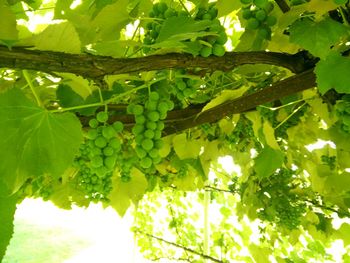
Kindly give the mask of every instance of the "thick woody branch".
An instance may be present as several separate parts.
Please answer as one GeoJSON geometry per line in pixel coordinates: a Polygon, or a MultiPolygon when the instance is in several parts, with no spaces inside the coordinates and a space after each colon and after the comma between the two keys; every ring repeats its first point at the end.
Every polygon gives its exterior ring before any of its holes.
{"type": "MultiPolygon", "coordinates": [[[[181,110],[176,110],[169,112],[165,122],[165,129],[163,133],[164,136],[179,132],[206,123],[216,122],[225,117],[244,112],[254,109],[258,106],[267,103],[275,101],[284,97],[316,86],[315,80],[316,78],[312,68],[304,72],[275,83],[268,87],[257,92],[243,96],[232,101],[229,101],[217,106],[203,112],[202,111],[205,104],[191,106],[181,110]]],[[[110,118],[110,122],[119,121],[123,122],[127,129],[129,129],[135,124],[133,115],[125,114],[121,114],[119,115],[115,115],[110,118]]],[[[84,126],[88,126],[89,117],[80,117],[81,121],[84,126]]],[[[111,105],[111,108],[115,107],[121,110],[120,106],[111,105]]],[[[124,106],[124,113],[126,106],[124,106]]]]}
{"type": "Polygon", "coordinates": [[[145,57],[135,58],[115,58],[103,56],[96,56],[88,54],[70,54],[59,52],[32,50],[19,47],[13,47],[10,51],[7,47],[0,46],[0,67],[35,70],[51,73],[54,72],[67,72],[79,75],[89,79],[100,79],[107,75],[112,75],[132,73],[173,68],[200,68],[207,71],[213,71],[217,70],[228,71],[245,64],[267,64],[274,65],[286,68],[290,70],[294,73],[298,73],[303,71],[309,67],[305,62],[305,54],[301,52],[293,55],[282,53],[260,51],[248,52],[229,52],[221,57],[211,56],[207,58],[197,57],[187,54],[177,54],[153,55],[145,57]]]}

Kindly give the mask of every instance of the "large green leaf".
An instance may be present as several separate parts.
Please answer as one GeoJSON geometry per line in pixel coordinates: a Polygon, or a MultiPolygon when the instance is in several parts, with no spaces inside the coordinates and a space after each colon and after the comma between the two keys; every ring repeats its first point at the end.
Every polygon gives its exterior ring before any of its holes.
{"type": "Polygon", "coordinates": [[[263,178],[268,177],[279,168],[282,166],[284,160],[284,156],[283,152],[274,149],[268,146],[261,151],[261,153],[254,159],[255,163],[255,164],[254,168],[258,178],[263,178]]]}
{"type": "Polygon", "coordinates": [[[176,36],[180,36],[181,40],[188,39],[194,37],[196,32],[203,31],[210,26],[212,22],[208,20],[196,21],[193,18],[182,16],[178,17],[173,17],[166,19],[162,27],[157,40],[158,43],[169,39],[180,40],[176,36]]]}
{"type": "Polygon", "coordinates": [[[14,224],[13,225],[14,216],[16,209],[17,198],[14,194],[13,196],[5,197],[0,197],[0,251],[0,262],[1,262],[6,252],[7,247],[13,234],[14,224]]]}
{"type": "Polygon", "coordinates": [[[350,68],[350,58],[344,57],[337,53],[332,52],[327,58],[318,62],[316,66],[315,71],[317,79],[318,89],[322,94],[326,93],[329,89],[335,89],[339,93],[350,93],[350,85],[349,87],[350,80],[350,76],[349,72],[350,68]]]}
{"type": "Polygon", "coordinates": [[[14,192],[30,177],[36,176],[47,173],[57,177],[61,175],[64,171],[73,161],[75,155],[82,140],[81,124],[74,114],[69,113],[59,114],[53,114],[35,105],[33,102],[26,98],[22,92],[16,89],[12,89],[0,95],[0,159],[2,160],[0,164],[0,182],[7,185],[8,191],[14,192]]]}
{"type": "Polygon", "coordinates": [[[327,56],[330,51],[330,47],[339,41],[342,36],[347,35],[349,31],[347,27],[342,24],[335,21],[329,18],[327,18],[319,22],[315,22],[311,20],[307,19],[301,20],[296,21],[290,28],[290,42],[298,44],[305,49],[309,50],[313,55],[323,58],[327,56]]]}

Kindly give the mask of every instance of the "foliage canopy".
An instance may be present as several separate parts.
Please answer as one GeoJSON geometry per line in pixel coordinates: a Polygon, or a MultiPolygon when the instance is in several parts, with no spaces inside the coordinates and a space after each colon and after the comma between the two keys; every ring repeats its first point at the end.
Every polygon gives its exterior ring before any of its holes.
{"type": "Polygon", "coordinates": [[[346,220],[350,215],[350,29],[350,8],[347,0],[243,0],[239,1],[221,0],[163,0],[159,2],[148,0],[94,0],[80,1],[0,0],[0,156],[2,161],[0,165],[0,260],[4,256],[13,232],[13,219],[17,204],[27,197],[41,197],[64,209],[71,209],[72,205],[88,206],[90,202],[102,202],[123,215],[132,204],[135,208],[135,230],[140,248],[148,258],[159,261],[163,259],[190,262],[234,262],[271,262],[272,258],[277,262],[349,261],[349,225],[346,220]],[[344,253],[334,256],[327,249],[340,238],[344,253]],[[47,18],[41,25],[32,22],[39,17],[47,18]],[[340,228],[333,225],[340,217],[342,221],[340,228]]]}

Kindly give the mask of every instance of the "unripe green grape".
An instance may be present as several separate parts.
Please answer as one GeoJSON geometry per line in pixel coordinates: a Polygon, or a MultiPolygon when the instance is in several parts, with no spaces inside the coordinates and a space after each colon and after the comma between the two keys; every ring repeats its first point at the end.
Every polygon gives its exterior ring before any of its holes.
{"type": "Polygon", "coordinates": [[[156,24],[156,26],[154,28],[155,31],[159,34],[161,30],[162,26],[160,24],[156,24]]]}
{"type": "Polygon", "coordinates": [[[137,156],[141,159],[145,157],[146,157],[147,153],[142,147],[137,146],[135,149],[137,156]]]}
{"type": "Polygon", "coordinates": [[[249,4],[250,4],[254,1],[252,0],[240,0],[241,3],[246,5],[249,4]]]}
{"type": "Polygon", "coordinates": [[[153,139],[156,140],[161,138],[162,134],[163,133],[159,130],[155,130],[154,132],[154,136],[153,139]]]}
{"type": "Polygon", "coordinates": [[[214,44],[213,49],[213,54],[216,56],[223,56],[225,53],[225,49],[222,45],[214,44]]]}
{"type": "Polygon", "coordinates": [[[158,6],[157,7],[157,8],[159,12],[159,13],[164,14],[165,12],[168,8],[167,4],[164,2],[160,2],[158,6]]]}
{"type": "Polygon", "coordinates": [[[154,39],[156,39],[157,38],[159,33],[157,32],[159,31],[153,30],[150,31],[150,36],[154,39]]]}
{"type": "Polygon", "coordinates": [[[119,150],[120,152],[121,147],[121,143],[119,139],[117,138],[113,138],[109,140],[108,145],[109,146],[113,148],[114,150],[118,152],[119,150]]]}
{"type": "Polygon", "coordinates": [[[185,97],[189,97],[194,93],[192,89],[190,88],[186,88],[183,92],[183,93],[185,97]]]}
{"type": "Polygon", "coordinates": [[[152,159],[148,157],[145,157],[141,159],[140,164],[142,168],[150,168],[152,165],[152,159]]]}
{"type": "Polygon", "coordinates": [[[117,121],[113,123],[112,126],[116,133],[122,132],[124,128],[124,124],[122,122],[118,121],[117,121]]]}
{"type": "Polygon", "coordinates": [[[216,18],[218,14],[218,9],[214,7],[213,7],[211,8],[210,8],[208,12],[211,16],[212,19],[216,18]]]}
{"type": "Polygon", "coordinates": [[[266,12],[262,9],[260,10],[258,10],[255,14],[255,18],[260,21],[264,21],[265,20],[267,16],[266,12]]]}
{"type": "Polygon", "coordinates": [[[148,111],[147,117],[148,119],[155,122],[159,120],[159,113],[156,111],[150,111],[149,113],[148,111]]]}
{"type": "Polygon", "coordinates": [[[89,122],[89,126],[92,128],[97,128],[99,124],[98,120],[94,118],[92,119],[90,119],[89,122]]]}
{"type": "Polygon", "coordinates": [[[97,138],[98,136],[98,131],[95,129],[90,129],[87,133],[87,138],[91,140],[93,140],[97,138]]]}
{"type": "Polygon", "coordinates": [[[129,104],[127,107],[127,113],[129,114],[133,114],[134,110],[134,107],[137,105],[133,104],[129,104]]]}
{"type": "Polygon", "coordinates": [[[149,129],[154,130],[157,128],[157,124],[155,123],[156,122],[150,121],[146,123],[146,127],[149,129]]]}
{"type": "Polygon", "coordinates": [[[153,160],[153,158],[157,158],[159,156],[159,152],[158,149],[153,149],[149,151],[149,155],[153,160]]]}
{"type": "Polygon", "coordinates": [[[168,18],[172,17],[177,16],[177,11],[172,8],[168,8],[164,13],[164,17],[167,18],[168,18]]]}
{"type": "Polygon", "coordinates": [[[93,175],[93,177],[92,175],[90,179],[92,183],[96,183],[99,179],[96,175],[93,175]]]}
{"type": "Polygon", "coordinates": [[[271,31],[267,28],[260,28],[257,33],[258,35],[259,36],[264,39],[269,39],[270,37],[271,31]]]}
{"type": "Polygon", "coordinates": [[[274,4],[272,2],[268,2],[268,4],[267,2],[263,8],[267,13],[270,13],[274,8],[274,4]]]}
{"type": "Polygon", "coordinates": [[[145,137],[141,134],[135,136],[135,141],[137,145],[140,145],[142,142],[144,138],[145,137]]]}
{"type": "Polygon", "coordinates": [[[165,125],[163,122],[158,122],[157,125],[157,130],[162,131],[164,129],[165,125]]]}
{"type": "Polygon", "coordinates": [[[154,146],[154,144],[152,140],[147,138],[143,140],[141,144],[142,148],[147,151],[151,150],[154,146]]]}
{"type": "Polygon", "coordinates": [[[163,112],[167,112],[168,110],[168,104],[165,102],[160,102],[158,105],[157,109],[160,113],[163,112]]]}
{"type": "Polygon", "coordinates": [[[255,18],[250,18],[247,22],[246,28],[249,29],[253,30],[258,28],[260,24],[258,20],[255,18]]]}
{"type": "Polygon", "coordinates": [[[207,13],[202,16],[202,20],[211,20],[212,18],[212,16],[208,13],[207,13]]]}
{"type": "Polygon", "coordinates": [[[144,110],[142,106],[140,105],[134,105],[134,107],[132,109],[132,113],[135,115],[140,115],[142,114],[144,110]]]}
{"type": "Polygon", "coordinates": [[[102,137],[104,136],[100,136],[96,138],[94,142],[96,146],[100,148],[104,148],[107,144],[107,142],[106,138],[102,137]]]}
{"type": "Polygon", "coordinates": [[[253,16],[253,14],[250,9],[244,9],[242,12],[242,17],[247,20],[253,16]]]}
{"type": "MultiPolygon", "coordinates": [[[[151,30],[153,27],[153,22],[148,22],[146,25],[146,29],[151,30]]],[[[145,39],[144,42],[145,44],[145,39]]]]}
{"type": "Polygon", "coordinates": [[[154,131],[150,129],[147,129],[144,134],[145,137],[151,139],[154,137],[154,131]]]}
{"type": "Polygon", "coordinates": [[[96,156],[92,158],[91,161],[91,167],[96,168],[97,168],[103,165],[103,158],[100,156],[96,156]]]}
{"type": "Polygon", "coordinates": [[[223,45],[227,42],[227,38],[228,39],[225,31],[221,31],[223,32],[220,32],[218,37],[217,38],[215,42],[217,44],[223,45]]]}
{"type": "Polygon", "coordinates": [[[112,170],[114,168],[116,161],[116,157],[112,156],[109,156],[104,159],[104,164],[108,169],[112,170]]]}
{"type": "Polygon", "coordinates": [[[164,144],[163,140],[159,139],[157,140],[156,140],[154,144],[155,148],[160,149],[162,148],[164,144]]]}
{"type": "Polygon", "coordinates": [[[104,111],[100,111],[102,112],[98,112],[96,116],[96,118],[99,122],[103,123],[107,121],[108,119],[108,113],[104,111]]]}
{"type": "Polygon", "coordinates": [[[152,39],[151,38],[147,36],[147,37],[144,38],[143,43],[146,45],[151,45],[152,43],[152,39]]]}
{"type": "Polygon", "coordinates": [[[138,122],[132,129],[133,134],[136,135],[143,133],[144,129],[144,126],[142,124],[138,124],[138,122]]]}
{"type": "Polygon", "coordinates": [[[277,22],[277,18],[274,16],[268,16],[266,20],[267,25],[271,27],[275,25],[277,22]]]}
{"type": "Polygon", "coordinates": [[[90,154],[93,156],[101,155],[102,153],[101,149],[97,147],[95,147],[90,150],[90,154]]]}
{"type": "Polygon", "coordinates": [[[254,0],[254,4],[258,7],[260,8],[264,8],[266,4],[268,1],[269,0],[254,0]]]}
{"type": "Polygon", "coordinates": [[[111,126],[107,126],[103,127],[102,133],[103,137],[106,137],[104,138],[109,139],[115,136],[116,134],[116,133],[113,127],[111,126]]]}
{"type": "Polygon", "coordinates": [[[168,106],[168,110],[173,110],[174,109],[174,105],[173,101],[168,100],[167,102],[168,106]]]}
{"type": "Polygon", "coordinates": [[[159,119],[162,120],[166,119],[167,115],[167,112],[159,112],[159,119]]]}
{"type": "Polygon", "coordinates": [[[176,85],[179,90],[182,90],[186,88],[186,83],[181,79],[177,79],[176,81],[176,85]]]}
{"type": "Polygon", "coordinates": [[[148,110],[153,111],[157,109],[157,103],[158,105],[157,101],[150,100],[152,101],[147,101],[145,105],[145,108],[148,110]]]}
{"type": "Polygon", "coordinates": [[[207,46],[203,46],[200,51],[200,55],[203,57],[209,57],[212,53],[212,48],[207,46]]]}
{"type": "Polygon", "coordinates": [[[149,17],[152,18],[154,18],[156,15],[154,11],[155,10],[151,10],[149,13],[149,17]]]}
{"type": "Polygon", "coordinates": [[[141,115],[137,115],[139,116],[135,116],[135,122],[138,124],[143,124],[147,121],[146,120],[145,116],[141,115]]]}
{"type": "Polygon", "coordinates": [[[97,173],[95,174],[101,178],[102,177],[106,177],[104,176],[108,173],[108,169],[104,166],[100,166],[102,167],[98,167],[95,172],[97,173]]]}
{"type": "Polygon", "coordinates": [[[114,154],[114,150],[113,147],[109,146],[105,147],[103,150],[103,154],[106,156],[112,156],[114,154]]]}
{"type": "Polygon", "coordinates": [[[153,93],[152,91],[149,95],[149,100],[156,101],[160,100],[159,99],[159,94],[158,93],[153,91],[153,93]]]}
{"type": "Polygon", "coordinates": [[[196,17],[198,19],[202,19],[203,15],[206,14],[206,9],[202,7],[199,7],[197,12],[196,17]]]}

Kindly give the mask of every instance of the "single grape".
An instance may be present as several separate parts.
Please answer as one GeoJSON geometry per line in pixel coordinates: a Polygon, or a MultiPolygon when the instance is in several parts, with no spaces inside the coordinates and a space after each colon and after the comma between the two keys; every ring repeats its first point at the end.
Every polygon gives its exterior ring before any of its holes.
{"type": "Polygon", "coordinates": [[[97,168],[103,165],[103,158],[100,156],[96,156],[92,158],[91,161],[91,165],[93,168],[97,168]]]}
{"type": "MultiPolygon", "coordinates": [[[[226,43],[228,39],[225,31],[221,31],[215,42],[217,44],[224,45],[226,43]]],[[[214,54],[214,51],[213,52],[214,54]]]]}
{"type": "Polygon", "coordinates": [[[112,124],[112,125],[116,133],[117,133],[121,132],[124,128],[124,126],[122,122],[118,121],[117,121],[112,124]]]}
{"type": "Polygon", "coordinates": [[[157,109],[159,112],[167,112],[168,110],[168,105],[167,103],[162,101],[162,102],[159,103],[157,109]]]}
{"type": "Polygon", "coordinates": [[[96,138],[94,142],[96,146],[100,148],[104,148],[107,144],[107,142],[106,138],[102,137],[104,136],[100,136],[96,138]]]}
{"type": "Polygon", "coordinates": [[[98,132],[96,129],[90,129],[87,133],[87,138],[91,140],[93,140],[97,138],[99,133],[98,132]]]}
{"type": "Polygon", "coordinates": [[[144,127],[143,124],[139,124],[137,123],[132,129],[133,134],[136,135],[140,134],[144,131],[144,127]]]}
{"type": "Polygon", "coordinates": [[[115,136],[116,134],[116,133],[113,127],[111,126],[107,126],[103,127],[102,133],[103,137],[106,137],[104,138],[109,139],[115,136]]]}
{"type": "Polygon", "coordinates": [[[135,116],[135,122],[138,124],[142,124],[146,122],[146,120],[145,116],[141,115],[137,115],[139,116],[135,116]]]}
{"type": "Polygon", "coordinates": [[[150,121],[148,122],[147,122],[146,126],[148,129],[155,130],[157,128],[157,124],[155,122],[151,121],[150,121]]]}
{"type": "Polygon", "coordinates": [[[200,52],[200,55],[203,57],[209,57],[212,53],[212,48],[207,46],[203,46],[200,52]]]}
{"type": "Polygon", "coordinates": [[[266,19],[267,15],[265,11],[266,10],[261,9],[259,10],[255,13],[255,18],[260,21],[264,21],[266,19]]]}
{"type": "Polygon", "coordinates": [[[104,111],[100,111],[102,112],[98,112],[96,116],[96,118],[99,122],[103,123],[107,121],[108,119],[108,113],[104,111]]]}
{"type": "Polygon", "coordinates": [[[211,14],[207,13],[202,16],[202,20],[211,20],[212,18],[211,14]]]}
{"type": "Polygon", "coordinates": [[[264,8],[268,1],[269,0],[254,0],[254,4],[258,7],[260,8],[264,8]]]}
{"type": "Polygon", "coordinates": [[[159,120],[159,113],[156,111],[149,111],[147,115],[148,119],[155,122],[159,120]]]}
{"type": "Polygon", "coordinates": [[[103,154],[106,156],[112,156],[114,153],[114,148],[112,146],[108,146],[103,149],[103,154]]]}
{"type": "Polygon", "coordinates": [[[135,105],[132,110],[133,110],[133,114],[136,115],[140,115],[142,114],[144,110],[142,106],[140,105],[135,105]]]}
{"type": "Polygon", "coordinates": [[[119,139],[117,138],[113,138],[109,140],[108,145],[109,146],[113,148],[114,150],[118,152],[119,150],[120,152],[121,147],[121,143],[119,139]]]}
{"type": "Polygon", "coordinates": [[[148,157],[145,157],[141,159],[140,164],[142,168],[150,168],[152,165],[152,159],[148,157]]]}
{"type": "Polygon", "coordinates": [[[147,151],[151,150],[154,146],[154,144],[152,140],[147,138],[143,140],[141,144],[142,148],[147,151]]]}
{"type": "Polygon", "coordinates": [[[116,161],[116,157],[112,156],[109,156],[104,159],[104,164],[106,167],[107,168],[111,170],[114,168],[116,161]]]}
{"type": "Polygon", "coordinates": [[[268,16],[266,20],[267,25],[271,27],[275,25],[277,22],[277,18],[274,16],[268,16]]]}
{"type": "Polygon", "coordinates": [[[157,8],[159,12],[159,13],[164,14],[165,12],[168,8],[167,4],[164,2],[160,2],[158,6],[157,7],[157,8]]]}
{"type": "Polygon", "coordinates": [[[249,18],[251,19],[247,20],[247,24],[246,27],[247,29],[251,29],[253,30],[258,28],[260,24],[258,20],[255,18],[249,18]]]}
{"type": "Polygon", "coordinates": [[[216,56],[223,56],[225,53],[225,49],[222,45],[214,44],[213,49],[213,54],[216,56]]]}
{"type": "Polygon", "coordinates": [[[92,128],[97,128],[99,124],[98,120],[94,118],[89,121],[89,126],[92,128]]]}
{"type": "Polygon", "coordinates": [[[147,129],[144,134],[145,137],[151,139],[154,137],[154,131],[150,129],[147,129]]]}
{"type": "Polygon", "coordinates": [[[158,149],[153,149],[149,151],[149,156],[152,158],[157,158],[159,156],[159,152],[158,149]]]}
{"type": "Polygon", "coordinates": [[[159,94],[156,92],[151,92],[149,95],[149,99],[154,101],[158,101],[159,99],[159,94]]]}
{"type": "Polygon", "coordinates": [[[182,90],[186,88],[186,83],[181,79],[177,79],[176,81],[176,85],[179,90],[182,90]]]}
{"type": "Polygon", "coordinates": [[[135,149],[137,156],[141,159],[145,157],[146,157],[147,153],[142,147],[137,146],[135,149]]]}

